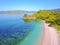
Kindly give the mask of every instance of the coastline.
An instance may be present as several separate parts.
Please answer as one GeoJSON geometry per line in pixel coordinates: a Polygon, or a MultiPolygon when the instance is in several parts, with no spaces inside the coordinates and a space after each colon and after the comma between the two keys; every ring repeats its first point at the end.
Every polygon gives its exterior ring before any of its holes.
{"type": "Polygon", "coordinates": [[[39,23],[37,21],[34,28],[32,32],[30,32],[30,33],[21,43],[15,44],[18,45],[37,45],[41,36],[42,32],[40,29],[42,29],[43,26],[40,24],[40,20],[39,23]]]}
{"type": "Polygon", "coordinates": [[[59,44],[58,41],[59,43],[58,39],[59,41],[58,36],[56,29],[47,25],[51,24],[50,23],[46,23],[43,19],[44,27],[44,32],[42,36],[42,38],[39,42],[38,45],[58,45],[59,44]]]}
{"type": "Polygon", "coordinates": [[[35,31],[31,32],[31,34],[24,40],[24,42],[22,42],[21,44],[18,44],[18,45],[60,45],[58,44],[59,41],[58,41],[59,39],[58,39],[58,35],[56,29],[54,27],[49,26],[50,23],[47,23],[43,20],[43,25],[44,27],[43,27],[43,33],[41,39],[40,36],[37,36],[35,34],[39,34],[40,35],[39,33],[41,32],[38,33],[37,30],[36,30],[37,33],[35,33],[35,31]],[[34,38],[32,38],[33,36],[34,38]],[[37,39],[36,37],[38,37],[37,39]],[[37,43],[35,43],[36,41],[37,43]],[[31,40],[30,40],[31,37],[31,40]],[[34,32],[34,33],[33,32],[34,32]],[[33,35],[32,35],[33,34],[33,35]],[[35,36],[36,36],[36,37],[35,36]],[[34,40],[35,40],[35,41],[34,40]],[[27,42],[28,41],[28,42],[27,42]]]}

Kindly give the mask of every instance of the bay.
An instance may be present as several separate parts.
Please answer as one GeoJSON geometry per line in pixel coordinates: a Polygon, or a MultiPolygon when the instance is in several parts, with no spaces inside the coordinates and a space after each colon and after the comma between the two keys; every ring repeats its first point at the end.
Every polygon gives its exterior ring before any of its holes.
{"type": "Polygon", "coordinates": [[[25,45],[30,45],[27,43],[26,42],[31,42],[33,40],[29,39],[31,34],[32,35],[31,37],[32,37],[32,39],[35,37],[35,39],[34,40],[37,40],[36,38],[38,38],[39,37],[39,34],[41,36],[43,31],[43,24],[42,24],[42,21],[38,20],[36,22],[35,20],[31,20],[31,21],[27,22],[22,19],[23,16],[23,14],[20,14],[20,15],[12,15],[10,14],[10,15],[9,14],[0,14],[0,45],[17,45],[18,44],[18,45],[24,45],[25,44],[25,45]],[[35,35],[34,37],[33,35],[35,35]],[[23,43],[25,43],[23,44],[23,43]],[[36,37],[35,37],[36,36],[36,37]],[[30,41],[29,41],[30,40],[30,41]]]}

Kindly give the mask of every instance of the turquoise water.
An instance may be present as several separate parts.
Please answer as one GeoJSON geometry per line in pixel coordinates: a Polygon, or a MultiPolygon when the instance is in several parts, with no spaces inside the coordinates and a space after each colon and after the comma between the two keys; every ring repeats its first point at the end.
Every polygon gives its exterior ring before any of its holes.
{"type": "Polygon", "coordinates": [[[0,13],[0,45],[29,45],[29,44],[33,45],[35,40],[36,42],[40,36],[41,38],[41,35],[43,30],[42,26],[43,27],[42,21],[36,20],[38,21],[33,21],[33,20],[29,22],[26,22],[22,19],[23,15],[22,14],[18,15],[13,15],[3,14],[1,15],[0,13]],[[31,42],[32,41],[34,42],[31,42]]]}
{"type": "Polygon", "coordinates": [[[30,32],[28,36],[20,43],[16,44],[19,45],[38,45],[38,43],[41,38],[43,30],[43,26],[41,21],[39,19],[38,21],[33,23],[35,23],[34,30],[33,28],[32,32],[30,32]]]}

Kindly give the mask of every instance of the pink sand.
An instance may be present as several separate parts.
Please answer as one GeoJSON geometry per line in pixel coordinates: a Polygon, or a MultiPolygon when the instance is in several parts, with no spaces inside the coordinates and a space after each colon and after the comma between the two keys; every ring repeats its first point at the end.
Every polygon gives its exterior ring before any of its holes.
{"type": "Polygon", "coordinates": [[[58,45],[58,37],[56,29],[55,29],[52,27],[47,26],[50,24],[45,23],[45,21],[43,21],[44,23],[44,32],[42,37],[42,41],[41,38],[38,44],[39,45],[58,45]],[[40,44],[40,42],[41,42],[41,43],[40,44]]]}

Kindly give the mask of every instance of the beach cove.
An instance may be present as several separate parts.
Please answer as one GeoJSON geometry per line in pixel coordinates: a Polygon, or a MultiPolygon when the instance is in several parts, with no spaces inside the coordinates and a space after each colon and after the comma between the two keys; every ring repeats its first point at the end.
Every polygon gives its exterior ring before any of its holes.
{"type": "MultiPolygon", "coordinates": [[[[44,26],[43,27],[42,26],[43,30],[40,38],[40,34],[39,36],[40,32],[38,32],[37,33],[38,29],[37,30],[36,29],[33,31],[29,34],[31,35],[28,35],[26,39],[24,41],[23,40],[21,44],[17,44],[20,45],[59,45],[59,41],[57,40],[59,40],[57,32],[55,28],[49,26],[48,27],[49,23],[47,23],[44,21],[42,21],[44,26]],[[36,30],[36,31],[35,33],[35,30],[36,30]]],[[[40,30],[41,30],[41,29],[40,28],[40,30]]]]}
{"type": "Polygon", "coordinates": [[[31,44],[33,45],[34,43],[34,45],[39,43],[38,42],[38,41],[41,37],[43,32],[43,26],[42,21],[39,20],[35,21],[26,22],[20,18],[24,17],[22,16],[24,15],[10,15],[6,14],[8,15],[4,14],[2,15],[0,15],[0,24],[1,22],[0,27],[0,40],[1,40],[0,44],[3,45],[10,45],[8,44],[12,45],[16,45],[17,43],[23,45],[26,44],[30,43],[31,44]],[[27,41],[28,43],[26,43],[27,41]],[[35,43],[36,41],[37,43],[35,43]],[[3,38],[3,39],[2,40],[2,38],[3,38]],[[31,39],[30,40],[30,38],[31,38],[31,39]],[[26,39],[26,42],[25,41],[26,39]],[[35,42],[34,41],[35,39],[35,42]],[[32,41],[34,42],[31,42],[32,41]],[[19,43],[19,42],[20,42],[21,43],[19,43]],[[25,44],[23,44],[23,43],[24,43],[25,44]]]}

